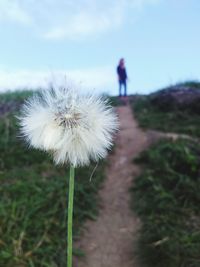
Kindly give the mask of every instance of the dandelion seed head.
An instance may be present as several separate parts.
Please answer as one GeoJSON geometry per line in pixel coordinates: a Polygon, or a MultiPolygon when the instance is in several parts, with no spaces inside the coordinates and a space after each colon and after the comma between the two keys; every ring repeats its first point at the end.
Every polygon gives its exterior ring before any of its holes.
{"type": "Polygon", "coordinates": [[[61,88],[51,88],[33,96],[23,105],[20,120],[21,132],[30,146],[43,150],[51,152],[56,163],[59,164],[69,163],[76,167],[76,166],[89,164],[90,160],[98,161],[98,159],[103,158],[107,155],[107,151],[111,146],[113,133],[118,129],[118,119],[112,107],[108,105],[108,103],[100,97],[93,95],[80,95],[76,90],[61,88]]]}

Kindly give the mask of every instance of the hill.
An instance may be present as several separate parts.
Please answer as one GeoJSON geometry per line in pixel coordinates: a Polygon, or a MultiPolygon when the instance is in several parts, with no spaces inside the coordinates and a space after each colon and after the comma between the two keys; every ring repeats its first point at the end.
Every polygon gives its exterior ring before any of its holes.
{"type": "Polygon", "coordinates": [[[158,91],[147,96],[139,96],[132,102],[134,111],[140,125],[145,128],[149,128],[158,130],[166,132],[170,132],[183,133],[193,136],[200,137],[200,126],[199,122],[200,114],[200,82],[187,82],[185,83],[177,84],[158,91]]]}

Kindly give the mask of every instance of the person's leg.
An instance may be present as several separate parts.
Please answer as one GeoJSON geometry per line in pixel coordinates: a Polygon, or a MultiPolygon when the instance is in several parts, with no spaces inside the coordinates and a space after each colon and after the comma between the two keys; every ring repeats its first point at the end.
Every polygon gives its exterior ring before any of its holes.
{"type": "Polygon", "coordinates": [[[119,97],[121,97],[121,89],[122,85],[121,81],[119,81],[119,97]]]}
{"type": "Polygon", "coordinates": [[[124,88],[124,96],[127,96],[127,90],[126,81],[123,82],[124,88]]]}

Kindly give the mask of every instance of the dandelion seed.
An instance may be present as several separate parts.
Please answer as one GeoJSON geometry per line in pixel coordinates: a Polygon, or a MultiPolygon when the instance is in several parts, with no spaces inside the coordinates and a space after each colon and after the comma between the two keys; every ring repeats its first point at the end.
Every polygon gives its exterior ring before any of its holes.
{"type": "Polygon", "coordinates": [[[118,125],[117,118],[111,107],[107,103],[107,102],[99,97],[92,95],[84,95],[80,96],[75,90],[67,90],[62,88],[57,90],[56,89],[46,90],[29,99],[24,105],[22,109],[22,114],[20,118],[21,132],[31,146],[43,150],[51,152],[56,163],[59,164],[69,163],[75,167],[81,165],[88,165],[91,159],[96,161],[100,158],[104,158],[112,144],[112,134],[115,132],[118,125]]]}

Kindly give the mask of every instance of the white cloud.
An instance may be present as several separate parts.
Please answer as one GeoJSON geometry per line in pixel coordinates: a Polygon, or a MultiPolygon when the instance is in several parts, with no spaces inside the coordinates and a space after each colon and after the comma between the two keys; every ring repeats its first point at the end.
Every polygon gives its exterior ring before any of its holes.
{"type": "Polygon", "coordinates": [[[24,24],[29,25],[32,23],[32,19],[26,11],[22,9],[18,1],[4,0],[0,0],[0,21],[6,21],[17,22],[21,24],[24,24]]]}
{"type": "Polygon", "coordinates": [[[90,36],[97,36],[99,35],[117,28],[123,25],[127,18],[126,17],[128,10],[132,9],[132,17],[136,16],[138,10],[148,5],[156,4],[164,0],[109,0],[111,1],[103,0],[78,0],[74,1],[70,0],[44,0],[40,1],[30,0],[0,0],[0,21],[12,21],[29,25],[35,29],[38,34],[44,38],[51,39],[81,39],[90,36]]]}
{"type": "Polygon", "coordinates": [[[40,87],[44,88],[48,87],[51,83],[59,85],[65,85],[65,81],[74,81],[82,87],[89,91],[91,90],[95,90],[98,92],[111,92],[111,90],[116,83],[115,77],[115,73],[113,72],[113,68],[109,66],[100,67],[91,69],[86,69],[80,70],[82,69],[72,70],[59,70],[51,71],[43,70],[39,71],[29,70],[24,70],[10,71],[3,69],[0,70],[0,91],[20,89],[30,88],[31,89],[40,88],[40,87]]]}
{"type": "Polygon", "coordinates": [[[61,25],[60,25],[49,30],[48,32],[44,34],[45,38],[52,39],[64,39],[62,38],[75,39],[85,37],[93,35],[94,36],[105,32],[115,28],[121,25],[122,23],[122,15],[120,14],[118,9],[115,9],[107,11],[107,14],[98,14],[98,17],[96,14],[84,12],[81,12],[72,16],[68,23],[61,25]]]}

